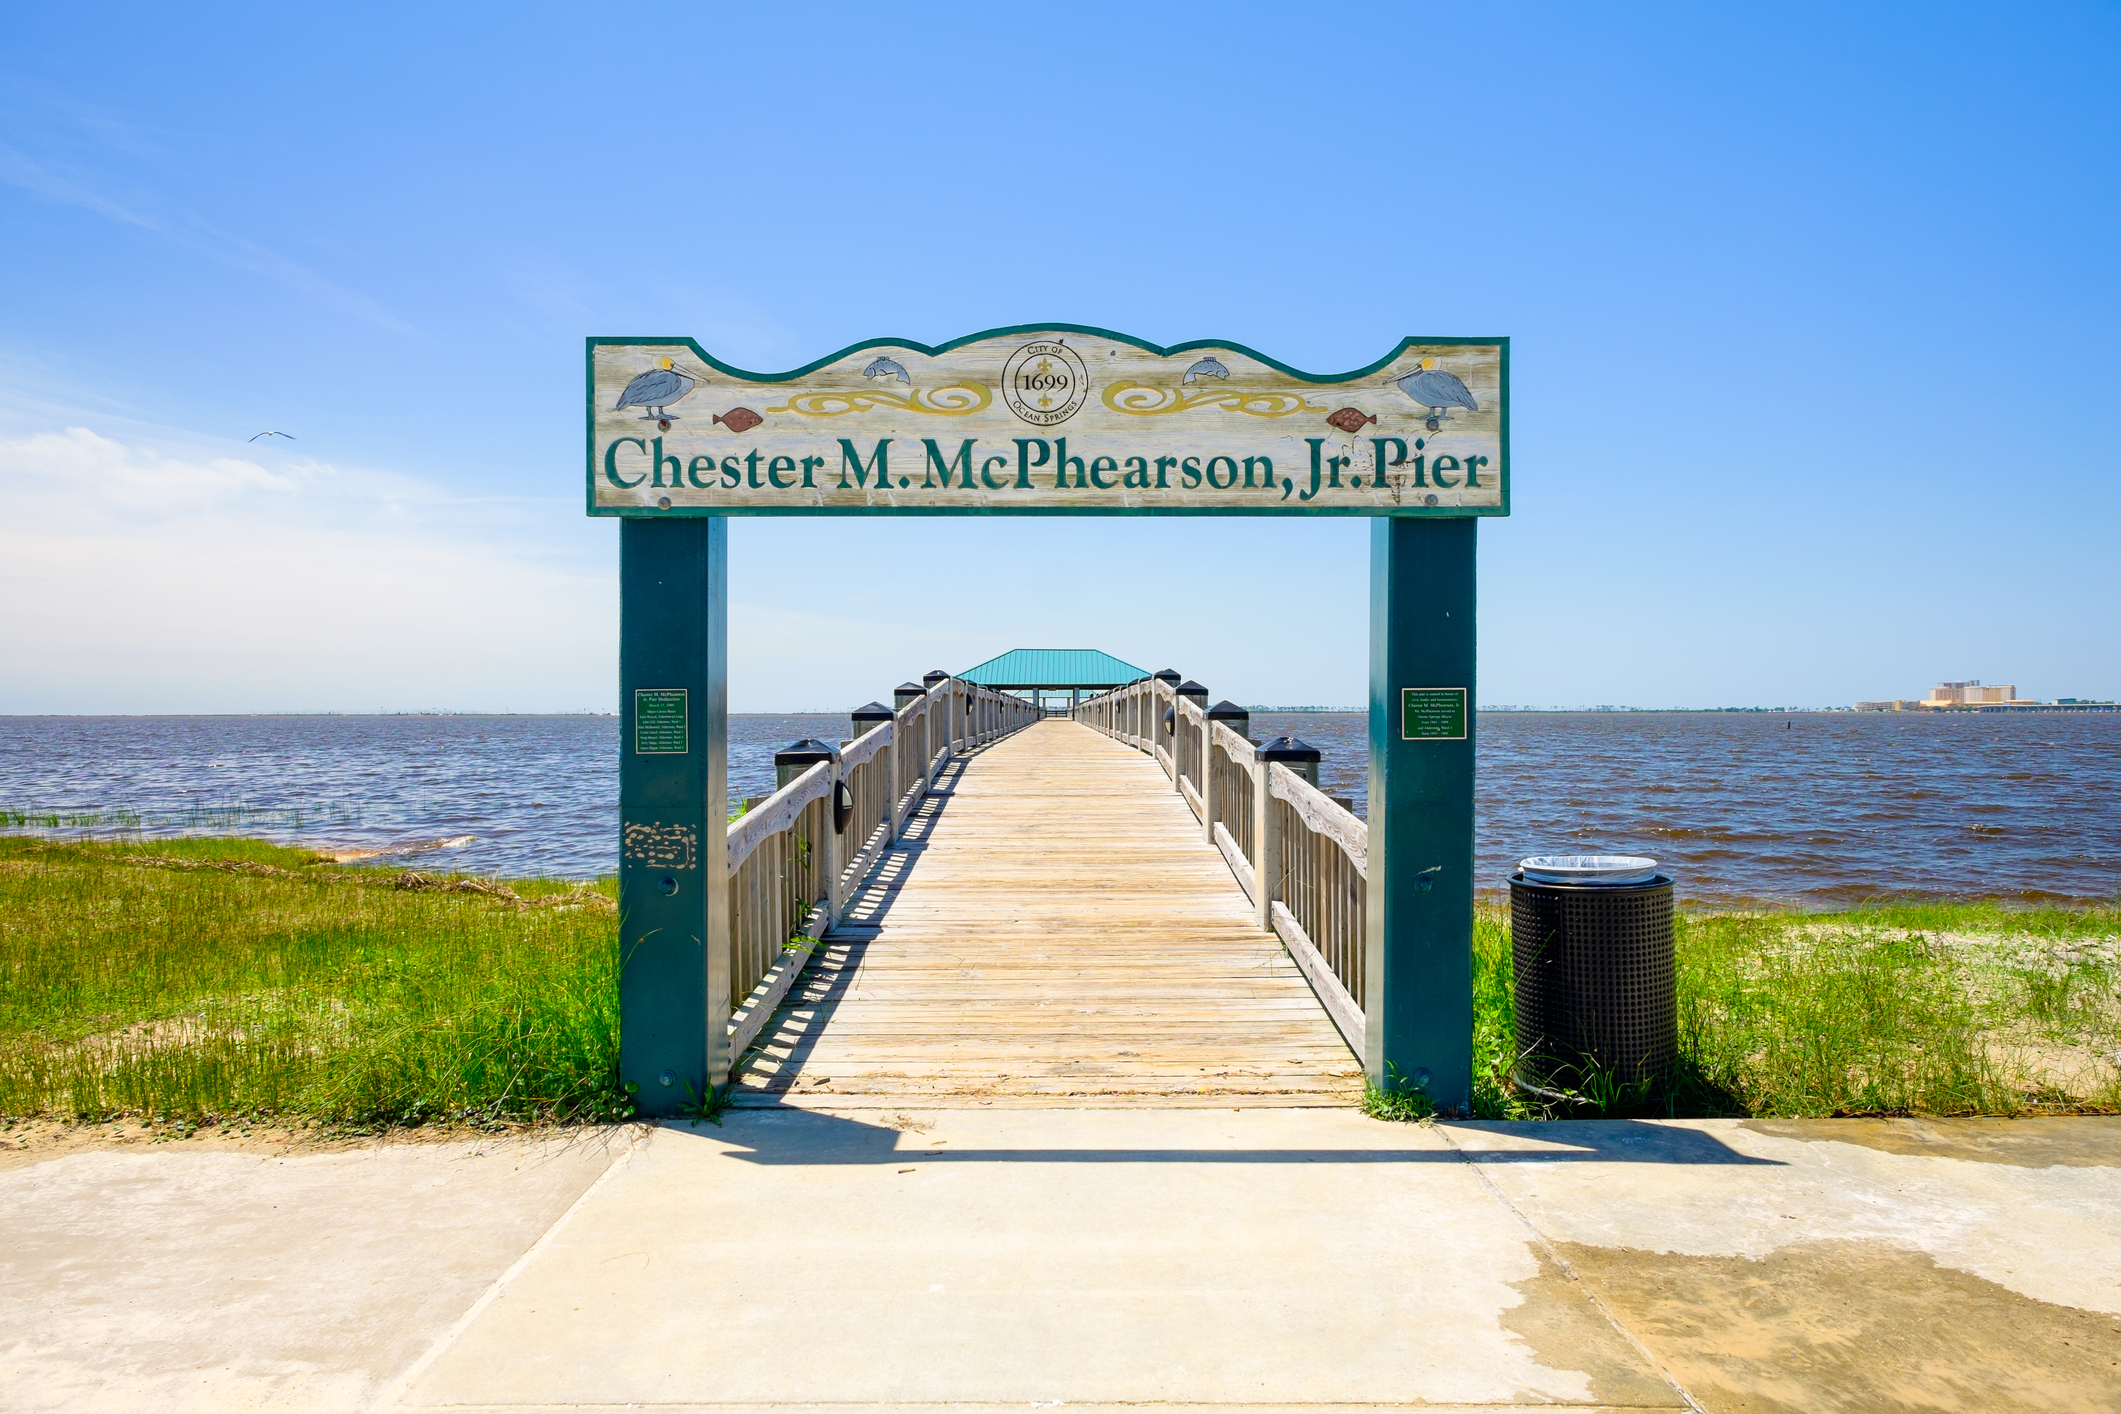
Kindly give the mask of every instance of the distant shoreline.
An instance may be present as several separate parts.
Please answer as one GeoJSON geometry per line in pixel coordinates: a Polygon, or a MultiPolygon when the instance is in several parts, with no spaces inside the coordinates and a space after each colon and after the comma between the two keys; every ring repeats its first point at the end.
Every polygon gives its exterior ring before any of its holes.
{"type": "MultiPolygon", "coordinates": [[[[2121,703],[2063,703],[2032,706],[1969,705],[1896,712],[1859,712],[1852,707],[1679,707],[1479,705],[1475,710],[1482,715],[1819,715],[1914,718],[1978,715],[2018,716],[2057,713],[2121,713],[2121,703]]],[[[0,721],[179,720],[229,720],[286,718],[407,719],[616,719],[616,711],[535,712],[531,711],[265,711],[247,712],[142,712],[0,713],[0,721]]],[[[1247,705],[1247,713],[1267,715],[1365,715],[1369,708],[1361,706],[1288,706],[1247,705]]],[[[729,717],[846,717],[853,709],[809,709],[729,712],[729,717]]]]}

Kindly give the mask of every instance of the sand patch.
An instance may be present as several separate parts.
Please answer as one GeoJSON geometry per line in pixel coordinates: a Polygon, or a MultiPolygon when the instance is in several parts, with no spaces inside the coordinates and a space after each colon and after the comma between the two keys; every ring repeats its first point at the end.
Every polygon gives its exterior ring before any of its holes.
{"type": "Polygon", "coordinates": [[[1742,1128],[1781,1138],[1848,1143],[1895,1155],[1947,1158],[2027,1168],[2068,1167],[2121,1167],[2121,1116],[2066,1117],[1917,1119],[1907,1118],[1762,1119],[1744,1121],[1742,1128]]]}
{"type": "MultiPolygon", "coordinates": [[[[1522,1304],[1504,1313],[1500,1324],[1530,1346],[1535,1359],[1549,1368],[1579,1371],[1590,1379],[1589,1397],[1595,1404],[1628,1408],[1685,1408],[1684,1401],[1598,1309],[1582,1282],[1573,1279],[1549,1254],[1535,1247],[1539,1274],[1511,1285],[1526,1298],[1522,1304]]],[[[1523,1392],[1518,1397],[1529,1403],[1547,1402],[1537,1392],[1523,1392]]]]}
{"type": "Polygon", "coordinates": [[[1918,1253],[1876,1242],[1827,1241],[1784,1248],[1764,1258],[1700,1257],[1566,1243],[1556,1249],[1711,1414],[1878,1414],[1882,1411],[1965,1411],[1969,1414],[2106,1410],[2121,1404],[2121,1318],[2037,1301],[1918,1253]]]}

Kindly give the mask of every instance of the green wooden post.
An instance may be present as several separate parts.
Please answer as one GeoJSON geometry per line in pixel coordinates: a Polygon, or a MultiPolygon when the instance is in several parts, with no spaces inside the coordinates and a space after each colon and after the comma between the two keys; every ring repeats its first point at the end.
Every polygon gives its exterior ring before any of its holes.
{"type": "Polygon", "coordinates": [[[643,1114],[670,1115],[728,1083],[727,1025],[730,1013],[726,792],[727,518],[625,519],[621,528],[620,1005],[620,1070],[643,1114]]]}
{"type": "Polygon", "coordinates": [[[1379,1088],[1419,1087],[1445,1112],[1465,1113],[1471,1101],[1473,871],[1477,520],[1384,517],[1372,522],[1369,824],[1365,955],[1366,1075],[1379,1088]]]}

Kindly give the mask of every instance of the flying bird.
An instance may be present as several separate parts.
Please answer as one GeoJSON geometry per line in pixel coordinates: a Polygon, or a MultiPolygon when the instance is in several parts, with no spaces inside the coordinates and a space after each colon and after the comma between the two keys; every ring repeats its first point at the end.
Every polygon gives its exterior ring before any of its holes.
{"type": "Polygon", "coordinates": [[[291,440],[296,440],[292,435],[273,430],[267,430],[254,435],[247,441],[254,442],[261,438],[276,437],[281,437],[291,440]]]}
{"type": "Polygon", "coordinates": [[[667,412],[667,405],[684,398],[700,380],[692,375],[675,369],[669,357],[659,359],[660,367],[641,374],[632,379],[620,395],[613,410],[621,410],[630,406],[641,406],[647,409],[641,420],[655,420],[666,430],[674,415],[667,412]]]}
{"type": "Polygon", "coordinates": [[[896,361],[884,356],[879,356],[868,364],[862,371],[863,376],[871,379],[896,377],[900,382],[910,384],[910,377],[904,367],[896,361]]]}
{"type": "Polygon", "coordinates": [[[1434,369],[1432,359],[1423,359],[1421,368],[1394,380],[1396,386],[1413,400],[1428,409],[1427,430],[1436,432],[1447,415],[1445,409],[1458,406],[1474,412],[1478,410],[1477,403],[1467,386],[1458,376],[1447,371],[1434,369]]]}

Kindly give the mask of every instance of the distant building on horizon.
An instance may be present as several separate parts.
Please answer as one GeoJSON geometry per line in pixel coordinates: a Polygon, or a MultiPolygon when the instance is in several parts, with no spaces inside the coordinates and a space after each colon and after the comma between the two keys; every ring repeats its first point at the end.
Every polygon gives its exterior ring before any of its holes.
{"type": "Polygon", "coordinates": [[[1983,685],[1978,679],[1940,682],[1924,699],[1898,699],[1855,703],[1855,711],[1910,711],[1979,706],[2036,706],[2045,704],[2018,698],[2015,685],[1983,685]]]}
{"type": "Polygon", "coordinates": [[[2062,698],[2053,703],[2018,697],[2015,685],[1984,685],[1978,679],[1940,682],[1925,699],[1902,699],[1856,702],[1856,711],[1986,711],[2035,709],[2056,710],[2111,710],[2118,704],[2077,698],[2062,698]]]}
{"type": "Polygon", "coordinates": [[[2024,705],[2041,705],[2035,702],[2019,700],[2015,685],[1997,685],[1985,686],[1978,680],[1945,681],[1931,690],[1924,704],[1929,707],[1987,704],[2024,705]]]}

